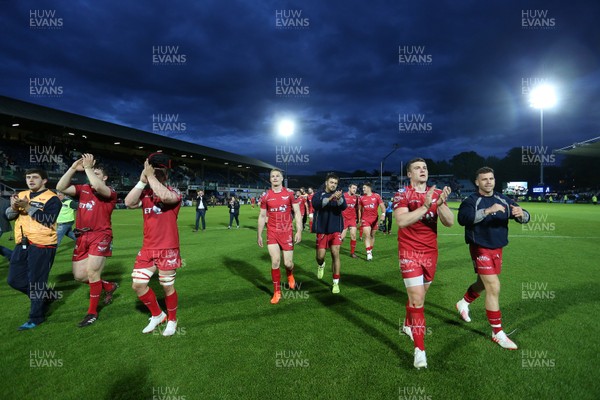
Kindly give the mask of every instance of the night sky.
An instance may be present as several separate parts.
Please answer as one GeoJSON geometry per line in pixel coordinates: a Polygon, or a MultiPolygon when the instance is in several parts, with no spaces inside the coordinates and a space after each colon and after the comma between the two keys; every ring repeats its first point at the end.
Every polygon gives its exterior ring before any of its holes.
{"type": "Polygon", "coordinates": [[[397,143],[401,148],[386,160],[386,169],[398,172],[400,163],[416,156],[445,160],[460,152],[473,150],[484,156],[504,156],[511,147],[535,146],[540,144],[539,111],[529,107],[526,92],[539,81],[555,83],[560,103],[544,113],[544,143],[554,149],[600,135],[600,1],[392,1],[322,0],[289,2],[271,1],[146,1],[0,0],[0,91],[2,95],[257,158],[273,164],[284,159],[281,154],[293,152],[290,174],[330,170],[378,169],[380,161],[397,143]],[[284,116],[296,120],[296,131],[287,141],[276,133],[276,122],[284,116]]]}

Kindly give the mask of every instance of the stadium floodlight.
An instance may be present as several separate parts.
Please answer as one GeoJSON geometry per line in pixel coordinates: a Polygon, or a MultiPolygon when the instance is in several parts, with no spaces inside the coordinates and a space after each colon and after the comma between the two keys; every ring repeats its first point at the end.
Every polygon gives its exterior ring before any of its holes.
{"type": "Polygon", "coordinates": [[[295,124],[293,120],[289,119],[283,119],[278,122],[277,126],[277,130],[279,134],[287,138],[293,134],[295,130],[295,124]]]}
{"type": "Polygon", "coordinates": [[[531,107],[538,109],[545,109],[550,108],[556,105],[557,101],[557,97],[556,92],[554,87],[548,84],[542,84],[532,89],[530,93],[529,100],[531,107]]]}
{"type": "MultiPolygon", "coordinates": [[[[530,93],[529,100],[530,106],[540,110],[540,151],[543,152],[543,110],[549,108],[554,107],[557,103],[557,97],[555,89],[552,85],[546,84],[542,84],[532,89],[530,93]]],[[[543,158],[540,153],[540,185],[544,186],[544,165],[543,158]]]]}
{"type": "MultiPolygon", "coordinates": [[[[286,118],[278,121],[277,128],[278,134],[285,137],[286,142],[286,146],[289,137],[294,134],[295,128],[295,123],[292,119],[286,118]]],[[[286,158],[284,174],[284,185],[287,189],[288,185],[288,163],[286,158]]]]}

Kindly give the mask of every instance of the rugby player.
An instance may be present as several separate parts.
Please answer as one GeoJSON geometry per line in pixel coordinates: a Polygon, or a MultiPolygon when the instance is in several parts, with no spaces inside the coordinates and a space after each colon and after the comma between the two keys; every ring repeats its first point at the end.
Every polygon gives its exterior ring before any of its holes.
{"type": "Polygon", "coordinates": [[[86,153],[69,168],[57,183],[57,190],[77,200],[79,204],[76,215],[76,228],[74,232],[76,239],[72,260],[72,269],[75,280],[89,285],[90,290],[88,310],[83,320],[77,326],[86,327],[95,323],[98,318],[98,306],[100,295],[105,291],[104,304],[108,306],[112,301],[114,292],[120,286],[115,282],[102,280],[101,275],[106,262],[106,258],[112,256],[112,235],[111,216],[117,201],[117,195],[114,189],[106,184],[108,176],[104,167],[97,165],[93,155],[86,153]],[[88,183],[81,185],[72,185],[71,181],[76,172],[85,172],[88,183]]]}
{"type": "Polygon", "coordinates": [[[160,153],[154,153],[145,161],[140,180],[125,198],[126,207],[133,208],[142,207],[144,223],[143,244],[136,258],[132,275],[133,282],[132,287],[138,297],[150,311],[152,315],[147,326],[143,329],[141,333],[150,333],[155,330],[157,326],[167,321],[167,325],[163,332],[163,336],[171,336],[176,333],[178,320],[176,316],[178,303],[178,295],[174,285],[176,274],[176,270],[182,266],[177,221],[178,215],[181,205],[181,193],[176,189],[167,185],[167,170],[170,166],[170,160],[160,153]],[[150,279],[157,269],[160,284],[164,290],[167,315],[163,312],[157,301],[155,293],[148,285],[150,279]]]}
{"type": "Polygon", "coordinates": [[[427,367],[427,361],[424,343],[424,336],[426,329],[424,310],[425,296],[434,278],[436,270],[438,255],[437,238],[437,225],[438,217],[444,226],[451,227],[454,222],[454,215],[445,202],[452,190],[447,186],[440,190],[434,186],[427,188],[428,172],[426,162],[421,158],[415,158],[407,164],[407,176],[410,180],[410,185],[403,191],[396,194],[393,205],[394,213],[398,226],[398,252],[400,268],[408,296],[408,301],[406,305],[406,317],[402,329],[414,342],[414,366],[418,368],[427,367]]]}
{"type": "Polygon", "coordinates": [[[364,239],[367,257],[367,261],[371,261],[373,258],[372,252],[375,241],[375,235],[378,229],[379,223],[383,221],[385,217],[385,206],[379,194],[372,192],[371,182],[367,182],[363,184],[363,194],[359,200],[359,217],[364,234],[364,239]]]}
{"type": "Polygon", "coordinates": [[[345,201],[347,205],[347,208],[343,210],[342,214],[344,221],[344,228],[341,235],[342,242],[344,240],[349,230],[350,233],[350,256],[353,258],[357,258],[355,251],[356,245],[357,217],[359,197],[356,193],[357,189],[357,184],[351,183],[348,187],[348,191],[344,195],[345,201]]]}
{"type": "Polygon", "coordinates": [[[270,173],[271,189],[267,190],[261,200],[257,231],[257,243],[259,247],[263,247],[262,233],[267,222],[267,247],[271,260],[271,274],[274,287],[274,293],[270,304],[276,304],[281,300],[280,267],[281,251],[283,255],[283,260],[286,271],[289,288],[295,290],[295,280],[293,274],[293,245],[301,241],[302,229],[302,220],[299,205],[292,190],[283,187],[283,178],[282,171],[274,168],[270,173]],[[296,226],[295,240],[292,240],[293,231],[292,222],[292,209],[296,226]]]}
{"type": "Polygon", "coordinates": [[[494,169],[487,167],[483,167],[476,171],[475,184],[478,190],[463,201],[459,207],[458,218],[459,224],[465,227],[465,240],[469,248],[477,279],[467,290],[462,299],[456,303],[456,307],[462,319],[467,322],[471,321],[469,313],[469,305],[485,290],[485,305],[487,317],[492,329],[492,340],[505,349],[516,350],[517,346],[504,332],[502,326],[502,316],[499,305],[500,283],[499,276],[502,266],[502,250],[508,243],[508,223],[511,218],[521,224],[530,222],[530,214],[514,201],[500,193],[494,191],[495,184],[494,169]]]}
{"type": "Polygon", "coordinates": [[[329,247],[332,259],[332,270],[333,280],[332,293],[340,293],[339,285],[340,273],[340,247],[342,242],[341,233],[344,228],[344,221],[342,213],[347,207],[344,195],[342,190],[336,190],[338,185],[339,179],[335,174],[329,173],[326,177],[324,190],[316,192],[313,197],[312,201],[314,212],[314,220],[311,232],[316,233],[316,260],[318,265],[317,274],[318,279],[322,279],[324,274],[325,258],[325,254],[329,247]]]}

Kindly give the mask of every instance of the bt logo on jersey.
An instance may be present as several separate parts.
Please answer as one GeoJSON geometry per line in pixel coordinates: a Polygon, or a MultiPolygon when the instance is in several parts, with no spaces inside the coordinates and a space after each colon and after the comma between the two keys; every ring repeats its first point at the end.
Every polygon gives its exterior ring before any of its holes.
{"type": "Polygon", "coordinates": [[[154,213],[158,215],[158,214],[162,214],[162,211],[159,207],[155,206],[151,207],[153,208],[144,208],[144,214],[149,214],[154,213]]]}

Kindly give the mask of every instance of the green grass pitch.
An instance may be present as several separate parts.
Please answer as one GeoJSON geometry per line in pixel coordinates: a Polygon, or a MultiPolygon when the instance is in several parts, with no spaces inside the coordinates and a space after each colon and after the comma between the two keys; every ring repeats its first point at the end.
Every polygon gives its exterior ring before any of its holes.
{"type": "MultiPolygon", "coordinates": [[[[398,268],[396,235],[377,235],[373,262],[365,262],[364,242],[357,242],[358,260],[348,257],[349,240],[343,245],[341,294],[331,294],[331,263],[328,255],[325,280],[316,279],[314,236],[306,231],[294,254],[299,291],[285,291],[280,305],[269,304],[272,290],[267,249],[256,246],[257,209],[241,206],[241,229],[226,230],[228,219],[226,207],[211,208],[207,214],[207,231],[193,233],[194,208],[181,208],[179,223],[182,254],[186,266],[178,271],[176,285],[179,295],[179,330],[174,337],[140,333],[150,315],[131,290],[131,269],[142,239],[141,210],[118,210],[113,213],[114,250],[102,276],[121,282],[112,304],[100,310],[99,321],[84,329],[76,327],[87,311],[88,287],[72,281],[70,259],[73,243],[66,237],[57,255],[49,281],[63,296],[53,304],[47,322],[28,332],[17,332],[16,328],[27,320],[28,299],[6,285],[7,261],[0,260],[2,320],[0,399],[434,399],[600,399],[599,281],[600,205],[523,204],[534,216],[529,227],[510,222],[510,243],[505,250],[500,301],[505,329],[519,346],[519,351],[507,351],[492,342],[482,297],[471,306],[472,323],[460,322],[454,306],[474,278],[462,227],[439,228],[439,258],[437,274],[425,303],[428,369],[414,370],[411,339],[399,333],[406,295],[398,268]]],[[[5,234],[0,240],[4,246],[15,246],[5,234]]],[[[153,287],[162,300],[162,291],[154,276],[153,287]]]]}

